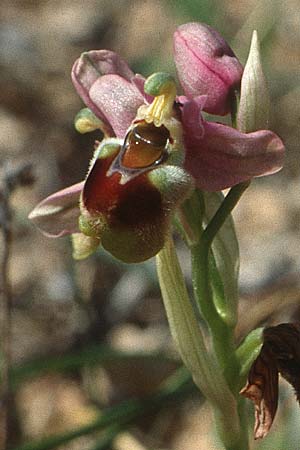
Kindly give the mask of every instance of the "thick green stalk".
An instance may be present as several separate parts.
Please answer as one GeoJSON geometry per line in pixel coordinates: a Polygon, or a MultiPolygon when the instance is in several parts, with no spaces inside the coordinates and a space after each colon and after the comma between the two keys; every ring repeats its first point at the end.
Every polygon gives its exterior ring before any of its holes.
{"type": "Polygon", "coordinates": [[[230,390],[214,357],[208,353],[193,307],[190,301],[173,242],[170,238],[157,256],[157,270],[163,299],[172,335],[182,358],[185,364],[191,372],[195,382],[212,406],[216,420],[219,435],[227,450],[246,450],[247,448],[241,440],[241,433],[236,399],[230,390]]]}

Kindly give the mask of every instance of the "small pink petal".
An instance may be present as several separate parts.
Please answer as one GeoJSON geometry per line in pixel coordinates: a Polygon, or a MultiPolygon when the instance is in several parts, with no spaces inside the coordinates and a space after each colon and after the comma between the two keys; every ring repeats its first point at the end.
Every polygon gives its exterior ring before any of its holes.
{"type": "Polygon", "coordinates": [[[230,95],[233,90],[239,86],[243,70],[242,66],[224,39],[213,29],[206,24],[196,23],[187,23],[179,27],[174,35],[174,56],[179,79],[186,95],[191,98],[201,95],[207,95],[208,97],[204,110],[210,113],[224,115],[230,111],[230,95]]]}
{"type": "Polygon", "coordinates": [[[188,125],[188,129],[191,134],[192,132],[193,139],[202,139],[204,134],[203,119],[201,113],[205,104],[207,100],[207,95],[203,95],[193,99],[193,101],[188,100],[187,97],[183,96],[178,97],[179,102],[183,105],[182,112],[182,119],[183,123],[188,125]]]}
{"type": "Polygon", "coordinates": [[[90,89],[99,77],[109,74],[116,74],[128,81],[135,75],[132,72],[126,62],[115,53],[107,50],[96,50],[83,53],[80,58],[76,60],[73,66],[71,75],[73,83],[78,93],[86,105],[101,119],[105,119],[105,115],[91,99],[89,93],[90,89]]]}
{"type": "Polygon", "coordinates": [[[268,130],[262,130],[246,134],[223,124],[208,122],[200,118],[200,122],[204,132],[202,137],[194,133],[195,123],[199,119],[200,109],[187,103],[183,107],[182,115],[184,128],[184,138],[186,150],[185,167],[194,178],[198,187],[206,191],[219,191],[255,177],[274,173],[282,168],[285,149],[281,139],[275,134],[268,130]]]}
{"type": "Polygon", "coordinates": [[[49,196],[38,204],[29,215],[29,219],[41,230],[43,234],[49,237],[59,237],[77,232],[79,232],[78,223],[78,219],[80,214],[79,203],[80,194],[83,188],[84,182],[81,182],[57,192],[49,196]]]}
{"type": "Polygon", "coordinates": [[[95,82],[90,89],[89,94],[91,100],[105,116],[106,121],[111,125],[117,137],[124,137],[128,128],[135,117],[138,109],[144,102],[144,98],[136,86],[118,75],[104,75],[95,82]]]}

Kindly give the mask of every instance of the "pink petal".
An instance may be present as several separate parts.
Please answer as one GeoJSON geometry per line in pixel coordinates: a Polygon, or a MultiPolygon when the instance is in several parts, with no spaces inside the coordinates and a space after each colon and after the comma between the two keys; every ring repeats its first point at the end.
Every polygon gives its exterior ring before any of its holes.
{"type": "Polygon", "coordinates": [[[111,74],[116,74],[128,81],[135,75],[130,69],[126,62],[115,53],[108,50],[94,50],[82,54],[80,58],[76,60],[73,66],[71,75],[73,83],[78,93],[86,105],[101,119],[105,119],[105,113],[102,112],[98,105],[93,102],[90,97],[89,92],[91,88],[98,78],[104,75],[111,74]]]}
{"type": "Polygon", "coordinates": [[[182,106],[183,106],[182,111],[182,120],[185,125],[187,130],[190,132],[194,139],[202,139],[204,134],[204,128],[203,124],[202,111],[205,104],[207,100],[207,95],[202,95],[204,96],[199,96],[193,99],[193,101],[188,100],[186,96],[179,96],[178,99],[182,106]]]}
{"type": "Polygon", "coordinates": [[[199,119],[200,110],[186,103],[183,108],[184,137],[186,150],[185,167],[195,179],[198,187],[206,191],[219,191],[255,177],[270,174],[276,172],[282,168],[285,148],[280,138],[270,130],[262,130],[246,134],[238,131],[228,126],[217,123],[207,122],[200,118],[204,133],[202,137],[194,133],[195,121],[199,119]]]}
{"type": "Polygon", "coordinates": [[[83,188],[84,182],[81,182],[57,192],[49,196],[38,204],[29,215],[29,219],[41,230],[43,234],[49,237],[59,237],[77,232],[79,232],[78,223],[78,219],[80,214],[79,205],[79,200],[80,194],[83,188]]]}
{"type": "Polygon", "coordinates": [[[204,110],[210,113],[224,115],[230,111],[230,95],[233,90],[239,86],[243,69],[241,65],[231,49],[223,38],[214,30],[206,24],[196,23],[187,23],[179,27],[174,35],[174,56],[179,79],[186,95],[191,98],[201,95],[207,95],[208,97],[204,110]]]}
{"type": "Polygon", "coordinates": [[[128,128],[136,115],[138,107],[144,103],[144,98],[136,86],[118,75],[105,75],[98,78],[90,89],[89,94],[91,100],[105,116],[106,121],[111,125],[117,137],[124,137],[128,128]]]}

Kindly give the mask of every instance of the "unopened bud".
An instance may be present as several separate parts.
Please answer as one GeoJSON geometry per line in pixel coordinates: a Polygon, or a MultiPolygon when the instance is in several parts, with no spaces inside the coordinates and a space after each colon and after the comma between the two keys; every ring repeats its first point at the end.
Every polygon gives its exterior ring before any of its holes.
{"type": "Polygon", "coordinates": [[[245,132],[252,132],[261,129],[268,129],[269,111],[269,106],[270,102],[268,89],[262,67],[260,55],[260,47],[256,30],[254,31],[252,37],[251,45],[247,62],[244,71],[241,83],[241,92],[240,101],[237,118],[237,126],[240,131],[245,132]]]}
{"type": "Polygon", "coordinates": [[[207,95],[207,99],[204,106],[204,111],[214,114],[223,115],[229,112],[231,108],[231,97],[234,90],[239,88],[243,68],[231,49],[219,33],[207,25],[199,23],[187,23],[179,27],[174,35],[174,55],[179,79],[184,90],[185,95],[191,98],[201,95],[207,95]]]}

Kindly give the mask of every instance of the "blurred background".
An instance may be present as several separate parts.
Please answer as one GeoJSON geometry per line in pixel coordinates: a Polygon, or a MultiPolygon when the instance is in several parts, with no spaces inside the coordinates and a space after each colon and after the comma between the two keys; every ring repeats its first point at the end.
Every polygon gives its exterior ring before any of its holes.
{"type": "MultiPolygon", "coordinates": [[[[9,269],[9,276],[12,288],[12,337],[13,415],[10,419],[13,430],[12,445],[37,442],[50,435],[67,436],[70,430],[82,429],[97,419],[105,408],[134,397],[151,396],[160,383],[180,365],[168,328],[162,304],[153,261],[138,265],[122,265],[102,251],[84,261],[73,262],[68,238],[53,240],[43,237],[27,219],[28,212],[45,196],[84,178],[97,134],[79,135],[73,127],[73,117],[83,106],[70,81],[70,70],[75,59],[85,50],[106,48],[116,51],[126,59],[133,70],[146,76],[155,71],[175,72],[172,56],[172,35],[178,25],[190,21],[203,21],[216,28],[231,45],[241,62],[245,64],[253,28],[257,29],[261,42],[264,68],[269,82],[272,101],[271,129],[280,135],[287,147],[286,165],[279,174],[254,180],[234,212],[241,251],[241,290],[240,315],[237,340],[256,326],[300,319],[299,275],[300,271],[300,168],[299,164],[300,112],[300,0],[239,0],[140,0],[30,1],[2,0],[0,7],[1,22],[0,35],[0,162],[2,167],[31,163],[35,181],[33,185],[15,189],[11,198],[13,235],[9,269]]],[[[104,448],[118,450],[218,450],[211,428],[209,411],[199,394],[176,401],[144,416],[125,429],[112,430],[105,448],[100,431],[83,433],[75,439],[65,439],[59,447],[67,450],[104,448]]],[[[299,424],[300,418],[293,396],[283,389],[282,400],[272,433],[261,446],[253,442],[253,448],[284,450],[296,448],[300,438],[299,424]]],[[[182,266],[188,280],[189,266],[188,256],[179,243],[182,266]]],[[[32,444],[27,449],[58,447],[36,447],[32,444]]]]}

